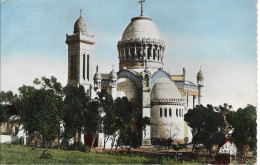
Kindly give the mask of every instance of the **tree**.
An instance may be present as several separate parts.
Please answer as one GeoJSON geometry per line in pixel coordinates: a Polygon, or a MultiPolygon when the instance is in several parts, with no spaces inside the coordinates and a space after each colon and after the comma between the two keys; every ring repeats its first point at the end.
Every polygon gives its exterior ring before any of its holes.
{"type": "Polygon", "coordinates": [[[101,129],[100,131],[104,133],[104,142],[103,151],[104,151],[106,143],[111,137],[112,141],[117,136],[116,133],[117,129],[118,131],[118,127],[116,124],[117,117],[116,116],[114,106],[114,102],[112,96],[107,93],[106,91],[103,91],[98,93],[98,97],[97,99],[100,104],[100,110],[102,111],[102,115],[101,120],[102,120],[101,129]]]}
{"type": "Polygon", "coordinates": [[[227,116],[231,113],[232,107],[232,105],[228,105],[227,103],[224,103],[223,107],[221,104],[218,108],[215,109],[220,113],[221,113],[224,118],[225,126],[223,131],[224,133],[228,133],[229,132],[231,128],[227,120],[227,116]]]}
{"type": "Polygon", "coordinates": [[[6,92],[2,91],[1,90],[0,97],[0,126],[3,122],[4,123],[8,121],[10,117],[10,114],[8,114],[8,103],[9,105],[11,101],[12,103],[13,97],[13,92],[11,91],[6,92]]]}
{"type": "Polygon", "coordinates": [[[115,101],[114,105],[115,113],[117,117],[116,120],[116,124],[117,128],[119,131],[119,136],[117,140],[117,148],[119,145],[128,144],[130,145],[130,138],[133,131],[132,132],[131,127],[133,123],[134,114],[135,110],[133,104],[128,101],[127,97],[123,97],[121,98],[117,98],[115,101]]]}
{"type": "Polygon", "coordinates": [[[246,161],[247,154],[249,150],[256,151],[257,146],[256,145],[257,141],[256,136],[256,130],[257,126],[256,119],[256,107],[255,107],[251,105],[247,105],[244,109],[240,108],[235,112],[233,111],[227,116],[227,120],[231,126],[234,130],[233,134],[232,135],[232,139],[236,145],[239,152],[241,152],[243,156],[244,154],[243,163],[246,161]]]}
{"type": "Polygon", "coordinates": [[[92,138],[92,141],[90,151],[92,150],[94,143],[98,134],[98,132],[101,132],[101,122],[102,124],[101,117],[100,104],[98,100],[92,100],[88,105],[87,111],[84,112],[84,132],[91,134],[93,136],[94,134],[94,138],[92,138]]]}
{"type": "MultiPolygon", "coordinates": [[[[57,81],[55,77],[51,77],[51,79],[46,78],[42,76],[42,81],[35,79],[34,82],[36,86],[40,85],[40,90],[32,86],[23,86],[18,89],[20,93],[18,99],[15,104],[17,110],[25,129],[31,134],[39,133],[42,138],[42,147],[51,147],[51,142],[56,136],[59,131],[59,121],[61,120],[62,100],[62,96],[60,93],[62,86],[57,81]]],[[[30,137],[28,144],[31,145],[32,137],[30,137]]]]}
{"type": "Polygon", "coordinates": [[[80,85],[78,88],[77,86],[70,84],[68,84],[63,90],[65,95],[64,104],[63,119],[65,131],[65,137],[66,139],[70,139],[71,137],[75,136],[76,132],[78,133],[78,142],[82,141],[81,140],[81,135],[82,129],[84,126],[84,115],[87,110],[89,99],[86,95],[84,87],[80,85]]]}
{"type": "Polygon", "coordinates": [[[223,129],[225,125],[223,116],[219,113],[215,111],[216,107],[215,109],[212,105],[207,105],[207,108],[202,105],[198,105],[193,109],[189,109],[187,114],[185,114],[184,119],[189,127],[191,127],[192,131],[193,138],[192,140],[193,146],[193,150],[194,152],[195,145],[198,144],[202,143],[207,149],[211,151],[212,146],[215,145],[219,144],[220,142],[224,140],[224,133],[220,131],[223,130],[223,129]],[[215,137],[217,136],[218,138],[215,137]]]}
{"type": "Polygon", "coordinates": [[[8,112],[8,108],[5,104],[4,106],[1,102],[0,107],[0,127],[1,125],[1,124],[7,122],[9,120],[10,116],[7,112],[8,112]]]}
{"type": "Polygon", "coordinates": [[[0,126],[3,123],[8,121],[11,116],[10,112],[9,114],[10,107],[12,107],[14,103],[17,99],[18,96],[15,94],[13,94],[13,92],[9,90],[9,91],[6,92],[2,91],[1,90],[0,97],[0,126]]]}

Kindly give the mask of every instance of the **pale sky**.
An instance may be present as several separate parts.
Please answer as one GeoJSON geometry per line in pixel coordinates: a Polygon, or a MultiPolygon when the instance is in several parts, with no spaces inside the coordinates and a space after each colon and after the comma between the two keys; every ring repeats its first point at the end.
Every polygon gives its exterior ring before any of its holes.
{"type": "MultiPolygon", "coordinates": [[[[248,104],[256,105],[256,37],[257,33],[256,26],[256,0],[158,0],[146,0],[144,4],[144,15],[152,18],[162,33],[167,44],[165,58],[165,70],[173,74],[182,74],[182,67],[186,68],[187,79],[196,83],[196,75],[201,65],[204,75],[203,104],[212,104],[216,106],[225,103],[229,103],[235,108],[244,107],[248,104]]],[[[118,54],[116,46],[131,18],[140,15],[139,0],[15,0],[1,0],[1,90],[10,90],[17,92],[19,87],[23,85],[31,85],[34,78],[55,76],[65,86],[67,82],[67,45],[65,44],[66,34],[72,34],[74,24],[79,16],[79,10],[83,9],[82,16],[87,23],[89,33],[94,34],[96,39],[93,68],[98,64],[101,72],[111,71],[113,63],[118,69],[118,54]]]]}

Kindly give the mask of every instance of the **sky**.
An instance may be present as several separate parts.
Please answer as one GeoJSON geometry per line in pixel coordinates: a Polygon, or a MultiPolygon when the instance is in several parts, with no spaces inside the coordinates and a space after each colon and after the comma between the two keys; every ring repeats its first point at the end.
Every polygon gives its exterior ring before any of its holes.
{"type": "MultiPolygon", "coordinates": [[[[204,76],[204,83],[202,103],[217,106],[226,103],[233,105],[234,109],[243,108],[248,104],[257,105],[256,96],[257,90],[256,71],[257,59],[256,49],[257,24],[256,17],[256,0],[159,0],[146,0],[144,4],[144,15],[152,18],[160,30],[166,43],[165,70],[173,74],[182,74],[182,67],[186,68],[186,79],[196,83],[196,75],[201,65],[204,76]]],[[[31,85],[34,78],[55,76],[65,86],[67,82],[68,72],[66,34],[72,34],[75,21],[79,18],[79,10],[83,9],[82,16],[87,24],[89,34],[94,34],[96,42],[94,52],[93,71],[97,64],[101,72],[109,72],[114,64],[118,71],[118,60],[117,43],[121,38],[124,30],[130,22],[131,18],[140,15],[140,7],[139,0],[32,0],[1,0],[1,90],[11,90],[18,94],[18,88],[23,85],[31,85]]]]}

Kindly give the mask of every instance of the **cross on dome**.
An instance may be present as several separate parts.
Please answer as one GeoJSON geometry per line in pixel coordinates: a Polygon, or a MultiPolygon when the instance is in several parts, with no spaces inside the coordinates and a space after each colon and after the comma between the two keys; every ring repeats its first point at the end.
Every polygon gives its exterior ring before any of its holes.
{"type": "Polygon", "coordinates": [[[139,16],[143,16],[143,3],[146,1],[144,0],[140,0],[139,2],[141,5],[141,15],[139,16]]]}
{"type": "Polygon", "coordinates": [[[82,13],[82,11],[84,10],[80,9],[80,18],[82,13]]]}

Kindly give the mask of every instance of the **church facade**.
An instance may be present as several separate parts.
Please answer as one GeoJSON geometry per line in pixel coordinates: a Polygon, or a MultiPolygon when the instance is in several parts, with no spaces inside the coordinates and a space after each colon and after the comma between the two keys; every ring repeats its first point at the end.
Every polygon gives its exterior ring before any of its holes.
{"type": "MultiPolygon", "coordinates": [[[[187,113],[188,109],[193,107],[197,104],[201,104],[201,89],[203,86],[203,75],[200,69],[197,75],[197,82],[196,84],[186,80],[185,68],[183,68],[183,72],[178,75],[172,75],[164,70],[164,65],[166,44],[159,30],[151,18],[144,16],[141,11],[141,15],[133,18],[123,32],[121,40],[117,43],[119,63],[119,71],[115,73],[114,69],[109,73],[100,73],[97,65],[96,72],[92,72],[94,54],[93,49],[95,42],[94,35],[89,34],[86,23],[81,15],[74,25],[74,31],[72,35],[66,35],[66,42],[68,46],[68,83],[77,85],[79,84],[84,86],[87,94],[92,98],[96,97],[96,93],[102,90],[106,90],[114,99],[125,96],[132,102],[140,105],[140,115],[143,117],[149,117],[151,122],[151,126],[146,126],[146,129],[142,131],[141,146],[148,146],[156,143],[161,138],[171,137],[180,142],[190,142],[192,138],[190,130],[184,120],[184,115],[187,113]]],[[[102,135],[98,137],[102,139],[102,135]]],[[[98,141],[102,144],[102,140],[98,141]]]]}

